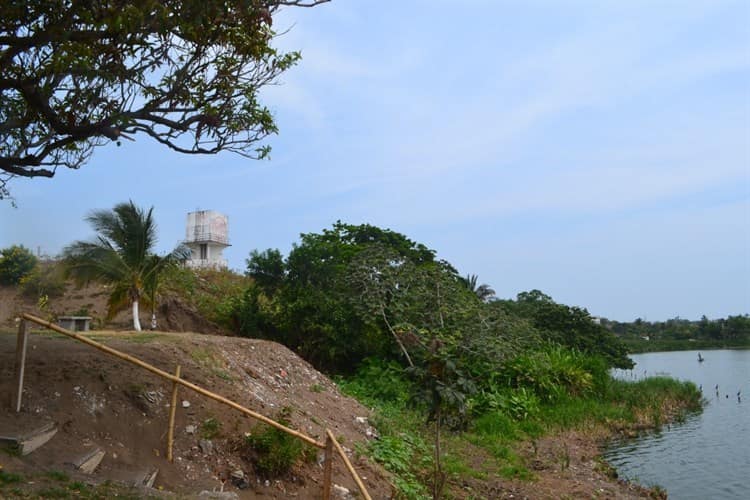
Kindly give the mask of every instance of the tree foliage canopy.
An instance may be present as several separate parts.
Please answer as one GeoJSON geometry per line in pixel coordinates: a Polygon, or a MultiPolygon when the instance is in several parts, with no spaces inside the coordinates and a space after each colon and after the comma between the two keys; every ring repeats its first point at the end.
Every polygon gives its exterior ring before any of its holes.
{"type": "Polygon", "coordinates": [[[538,290],[518,293],[516,301],[498,301],[497,306],[513,315],[530,319],[535,328],[545,340],[590,354],[602,355],[613,367],[629,369],[634,366],[633,361],[628,357],[626,346],[616,337],[602,325],[597,324],[586,309],[557,303],[549,296],[538,290]]]}
{"type": "Polygon", "coordinates": [[[365,357],[374,356],[398,360],[409,366],[423,366],[427,358],[435,360],[437,355],[463,359],[466,371],[478,374],[496,369],[498,365],[521,350],[541,343],[540,330],[530,318],[506,310],[498,300],[488,302],[467,284],[450,263],[437,259],[435,251],[399,233],[367,224],[353,225],[338,221],[330,228],[317,233],[302,234],[285,261],[278,250],[254,251],[248,260],[248,275],[255,278],[255,289],[249,291],[237,305],[237,323],[248,327],[242,334],[272,338],[288,345],[319,367],[334,371],[352,371],[365,357]]]}
{"type": "Polygon", "coordinates": [[[299,52],[282,53],[272,47],[272,15],[282,6],[313,6],[330,0],[104,0],[96,2],[33,0],[6,0],[0,18],[0,198],[9,195],[5,185],[11,176],[52,177],[59,166],[77,169],[87,161],[96,146],[142,134],[178,152],[212,154],[226,149],[251,158],[263,158],[270,150],[259,142],[277,130],[271,112],[258,101],[258,92],[299,60],[299,52]]]}
{"type": "MultiPolygon", "coordinates": [[[[516,300],[493,300],[489,285],[477,286],[477,276],[462,277],[450,263],[437,259],[435,251],[396,232],[367,224],[353,225],[339,222],[321,232],[302,234],[285,260],[278,250],[251,251],[246,274],[255,280],[240,298],[232,302],[231,322],[241,335],[267,338],[282,342],[320,369],[336,373],[375,370],[375,377],[397,372],[405,376],[414,402],[428,411],[428,420],[435,423],[436,444],[443,424],[455,429],[464,426],[473,415],[501,409],[520,419],[537,412],[540,402],[605,391],[609,367],[632,367],[621,341],[600,325],[583,309],[555,303],[552,298],[537,290],[521,293],[516,300]]],[[[439,464],[434,477],[443,477],[439,464]]]]}

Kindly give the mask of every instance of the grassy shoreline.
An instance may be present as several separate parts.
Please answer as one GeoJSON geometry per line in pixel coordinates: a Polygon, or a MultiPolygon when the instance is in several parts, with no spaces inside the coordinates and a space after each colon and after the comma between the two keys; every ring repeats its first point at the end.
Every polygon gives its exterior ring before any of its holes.
{"type": "MultiPolygon", "coordinates": [[[[502,408],[479,415],[466,429],[443,433],[441,444],[446,479],[445,498],[499,498],[523,495],[538,498],[576,497],[584,491],[612,488],[612,493],[634,498],[663,498],[664,490],[657,486],[647,487],[618,480],[616,471],[600,458],[602,449],[613,437],[632,437],[656,429],[667,423],[683,421],[688,412],[700,411],[702,406],[701,394],[694,384],[661,377],[655,377],[635,382],[611,380],[606,391],[595,397],[565,397],[541,404],[536,411],[520,419],[502,408]]],[[[343,390],[375,410],[373,424],[380,434],[380,439],[357,451],[377,461],[393,474],[393,481],[402,498],[415,499],[430,498],[430,485],[434,476],[434,433],[431,426],[425,425],[424,414],[409,407],[408,397],[382,399],[382,390],[377,381],[353,378],[339,381],[343,390]]]]}

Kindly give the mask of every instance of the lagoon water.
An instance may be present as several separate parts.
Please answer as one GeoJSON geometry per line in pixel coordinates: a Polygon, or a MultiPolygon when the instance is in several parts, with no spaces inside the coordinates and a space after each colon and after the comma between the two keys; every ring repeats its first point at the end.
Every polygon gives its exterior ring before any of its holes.
{"type": "Polygon", "coordinates": [[[702,413],[689,416],[684,423],[665,427],[661,431],[632,440],[614,443],[603,456],[618,470],[620,477],[636,480],[643,485],[658,485],[666,489],[670,499],[750,499],[750,350],[700,351],[706,361],[698,363],[698,351],[649,353],[631,356],[637,364],[632,373],[620,371],[617,376],[626,378],[665,374],[681,380],[689,380],[700,386],[707,402],[702,413]],[[737,391],[741,391],[741,402],[737,396],[737,391]]]}

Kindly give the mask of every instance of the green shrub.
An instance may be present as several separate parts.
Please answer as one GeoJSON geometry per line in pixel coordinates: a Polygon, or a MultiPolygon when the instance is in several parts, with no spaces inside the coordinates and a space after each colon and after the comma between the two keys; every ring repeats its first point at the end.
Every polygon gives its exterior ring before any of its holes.
{"type": "MultiPolygon", "coordinates": [[[[288,473],[297,461],[301,459],[314,459],[316,455],[315,449],[303,442],[299,439],[271,426],[260,424],[254,428],[253,432],[245,437],[245,455],[253,464],[257,473],[262,476],[269,477],[278,477],[288,473]]],[[[289,425],[283,418],[278,421],[284,425],[289,425]]]]}
{"type": "Polygon", "coordinates": [[[7,285],[15,285],[19,283],[23,277],[27,276],[35,267],[37,263],[37,259],[32,252],[23,246],[13,245],[13,246],[0,250],[0,284],[7,285]]]}
{"type": "Polygon", "coordinates": [[[20,279],[21,292],[25,297],[36,298],[45,296],[50,297],[59,297],[65,292],[66,284],[61,268],[57,265],[40,263],[29,273],[20,279]]]}
{"type": "Polygon", "coordinates": [[[253,338],[265,338],[273,340],[281,340],[278,336],[275,317],[278,308],[274,300],[263,293],[260,287],[253,284],[249,286],[243,291],[232,296],[219,308],[224,322],[240,335],[253,338]]]}
{"type": "Polygon", "coordinates": [[[556,401],[567,395],[578,396],[589,394],[595,389],[595,381],[594,376],[590,370],[596,370],[598,383],[608,375],[601,372],[601,367],[592,357],[571,349],[555,346],[551,346],[541,351],[531,352],[517,357],[506,364],[501,376],[506,380],[510,386],[517,388],[528,388],[544,401],[556,401]]]}
{"type": "Polygon", "coordinates": [[[515,439],[518,435],[518,429],[515,423],[510,416],[503,412],[499,411],[493,411],[476,418],[472,424],[471,431],[481,436],[491,436],[494,438],[501,437],[507,440],[515,439]]]}
{"type": "Polygon", "coordinates": [[[387,470],[394,475],[393,481],[400,494],[399,498],[416,499],[424,499],[429,498],[426,488],[420,482],[418,475],[420,467],[431,467],[431,450],[417,433],[409,432],[403,432],[390,435],[384,435],[379,439],[368,443],[367,454],[374,460],[382,465],[387,470]]]}
{"type": "Polygon", "coordinates": [[[534,417],[539,413],[541,401],[534,391],[525,387],[512,389],[506,388],[496,390],[491,392],[483,391],[471,399],[470,405],[473,415],[480,418],[485,415],[494,415],[503,414],[515,420],[525,420],[534,417]]]}
{"type": "Polygon", "coordinates": [[[379,439],[371,443],[369,448],[371,457],[383,465],[389,471],[398,474],[402,474],[411,470],[414,451],[412,446],[400,436],[384,436],[379,439]]]}
{"type": "Polygon", "coordinates": [[[393,361],[388,361],[378,358],[366,358],[354,376],[347,380],[348,391],[354,394],[358,397],[362,396],[385,402],[398,402],[403,403],[408,400],[412,391],[411,383],[407,378],[403,368],[397,363],[393,361]]]}
{"type": "Polygon", "coordinates": [[[510,395],[502,401],[503,404],[501,409],[514,418],[518,420],[525,420],[535,416],[539,413],[540,406],[538,397],[531,391],[524,388],[513,390],[510,395]]]}

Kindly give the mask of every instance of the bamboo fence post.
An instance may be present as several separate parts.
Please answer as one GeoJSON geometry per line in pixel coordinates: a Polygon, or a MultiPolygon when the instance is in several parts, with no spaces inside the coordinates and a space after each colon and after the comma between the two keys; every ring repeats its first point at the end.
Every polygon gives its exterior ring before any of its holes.
{"type": "MultiPolygon", "coordinates": [[[[177,400],[178,386],[177,381],[173,381],[172,394],[170,408],[169,423],[167,439],[167,459],[169,462],[173,462],[174,428],[177,400]]],[[[181,365],[176,365],[175,377],[179,379],[181,370],[181,365]]]]}
{"type": "Polygon", "coordinates": [[[325,445],[324,466],[323,489],[323,500],[330,500],[331,495],[332,477],[333,451],[333,440],[327,435],[325,445]]]}
{"type": "Polygon", "coordinates": [[[332,442],[335,446],[339,454],[343,460],[352,477],[355,481],[361,493],[366,500],[372,500],[372,499],[367,490],[361,479],[338,442],[333,435],[330,429],[326,429],[327,436],[332,442]]]}
{"type": "Polygon", "coordinates": [[[20,321],[17,337],[16,355],[15,372],[16,378],[15,411],[19,413],[21,408],[24,380],[25,366],[27,345],[28,343],[28,330],[26,320],[22,318],[20,321]]]}

